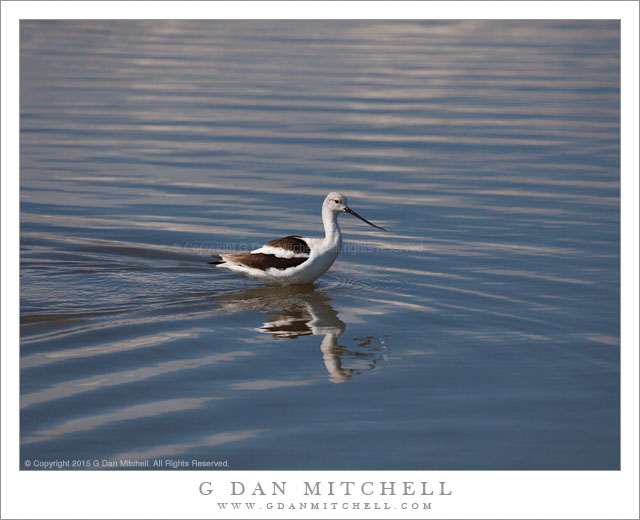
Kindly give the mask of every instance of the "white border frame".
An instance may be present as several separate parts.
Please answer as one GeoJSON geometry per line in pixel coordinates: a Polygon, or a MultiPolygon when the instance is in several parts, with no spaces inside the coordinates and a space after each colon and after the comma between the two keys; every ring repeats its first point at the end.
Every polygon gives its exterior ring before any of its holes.
{"type": "MultiPolygon", "coordinates": [[[[2,518],[213,518],[225,515],[229,518],[324,518],[336,515],[353,518],[420,518],[638,518],[638,46],[638,2],[575,2],[2,2],[2,308],[2,518]],[[622,470],[603,472],[445,472],[206,472],[47,472],[19,471],[18,405],[19,327],[19,97],[19,19],[78,19],[125,18],[160,19],[180,18],[255,19],[417,19],[621,19],[622,56],[622,171],[621,175],[622,345],[622,470]],[[244,481],[250,487],[253,482],[287,481],[289,490],[301,489],[303,481],[447,481],[453,496],[433,498],[431,512],[369,510],[305,511],[270,510],[223,512],[217,508],[232,480],[244,481]],[[197,493],[202,481],[211,481],[216,492],[208,497],[197,493]]],[[[376,497],[321,497],[329,501],[384,502],[388,497],[376,497]]],[[[289,493],[285,501],[304,499],[289,493]]],[[[413,497],[395,497],[398,503],[413,497]]],[[[284,501],[276,497],[265,497],[274,501],[284,501]]]]}

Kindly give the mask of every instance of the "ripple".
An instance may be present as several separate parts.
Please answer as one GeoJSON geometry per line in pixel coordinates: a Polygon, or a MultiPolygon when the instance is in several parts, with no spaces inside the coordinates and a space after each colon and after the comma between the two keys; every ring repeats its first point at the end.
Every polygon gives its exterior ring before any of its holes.
{"type": "Polygon", "coordinates": [[[330,291],[352,290],[361,291],[367,290],[376,293],[383,293],[389,290],[396,290],[406,286],[410,281],[399,273],[382,272],[374,268],[369,269],[353,267],[340,262],[333,266],[329,272],[315,282],[318,287],[330,291]]]}

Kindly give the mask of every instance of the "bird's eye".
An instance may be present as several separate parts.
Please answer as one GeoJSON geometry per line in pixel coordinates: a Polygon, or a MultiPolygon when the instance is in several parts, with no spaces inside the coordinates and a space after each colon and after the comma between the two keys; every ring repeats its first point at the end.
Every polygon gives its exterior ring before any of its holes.
{"type": "Polygon", "coordinates": [[[339,200],[334,200],[335,203],[339,203],[339,200]]]}

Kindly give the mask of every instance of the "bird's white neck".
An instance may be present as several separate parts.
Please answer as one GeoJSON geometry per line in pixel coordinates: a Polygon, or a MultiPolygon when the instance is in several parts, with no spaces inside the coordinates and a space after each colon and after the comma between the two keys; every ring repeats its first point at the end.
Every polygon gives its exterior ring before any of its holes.
{"type": "Polygon", "coordinates": [[[325,233],[325,241],[330,244],[335,246],[340,249],[342,240],[341,231],[338,222],[338,213],[325,209],[323,209],[322,214],[323,222],[325,233]]]}

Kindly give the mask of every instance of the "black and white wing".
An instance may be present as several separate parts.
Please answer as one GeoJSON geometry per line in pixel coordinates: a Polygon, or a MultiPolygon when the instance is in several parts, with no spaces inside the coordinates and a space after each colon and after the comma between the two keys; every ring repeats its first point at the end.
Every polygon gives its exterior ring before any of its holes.
{"type": "Polygon", "coordinates": [[[298,266],[308,260],[311,251],[309,246],[305,240],[299,235],[290,235],[285,237],[269,241],[262,247],[247,253],[225,254],[219,256],[223,261],[263,271],[271,268],[280,269],[285,269],[298,266]]]}

